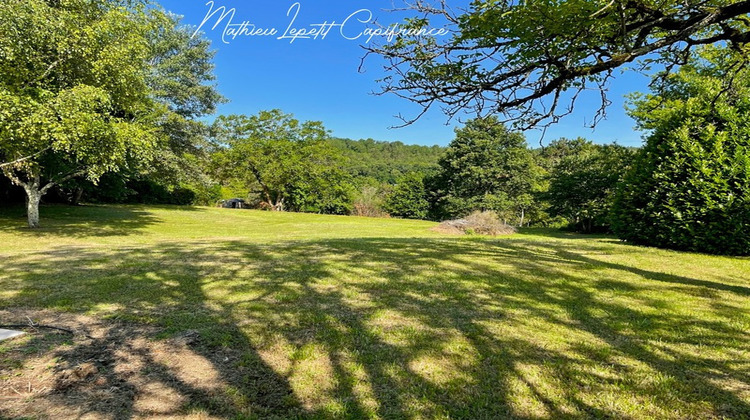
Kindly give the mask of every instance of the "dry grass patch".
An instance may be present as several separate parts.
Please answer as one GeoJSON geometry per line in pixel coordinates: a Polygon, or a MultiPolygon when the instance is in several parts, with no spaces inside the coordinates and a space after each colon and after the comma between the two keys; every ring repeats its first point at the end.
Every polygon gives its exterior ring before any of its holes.
{"type": "Polygon", "coordinates": [[[465,218],[445,221],[436,226],[432,230],[439,233],[457,235],[486,235],[490,236],[507,235],[511,235],[517,233],[517,229],[504,223],[500,220],[495,212],[489,211],[475,212],[465,218]]]}
{"type": "Polygon", "coordinates": [[[200,337],[194,330],[159,340],[161,329],[132,323],[103,320],[88,316],[44,310],[10,309],[0,311],[0,320],[24,322],[30,319],[39,324],[70,329],[74,334],[43,328],[26,328],[27,335],[2,343],[0,355],[0,412],[3,418],[82,418],[87,419],[146,418],[205,419],[241,416],[260,416],[264,410],[254,410],[250,401],[236,399],[231,385],[243,381],[244,370],[235,368],[241,353],[235,350],[209,351],[202,345],[200,337]]]}

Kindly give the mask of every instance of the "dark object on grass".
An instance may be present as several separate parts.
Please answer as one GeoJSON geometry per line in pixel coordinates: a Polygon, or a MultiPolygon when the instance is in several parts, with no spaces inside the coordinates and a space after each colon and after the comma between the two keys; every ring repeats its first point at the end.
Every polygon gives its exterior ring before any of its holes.
{"type": "Polygon", "coordinates": [[[246,204],[245,200],[237,198],[234,199],[224,200],[219,201],[219,207],[225,208],[229,208],[238,209],[248,208],[247,204],[246,204]]]}
{"type": "Polygon", "coordinates": [[[188,346],[197,344],[200,340],[200,333],[196,330],[187,330],[177,335],[173,338],[173,342],[181,345],[188,346]]]}
{"type": "Polygon", "coordinates": [[[69,329],[58,327],[45,325],[35,324],[12,324],[10,325],[0,325],[0,328],[17,329],[25,329],[30,328],[37,329],[50,329],[64,332],[75,335],[75,331],[69,329]]]}

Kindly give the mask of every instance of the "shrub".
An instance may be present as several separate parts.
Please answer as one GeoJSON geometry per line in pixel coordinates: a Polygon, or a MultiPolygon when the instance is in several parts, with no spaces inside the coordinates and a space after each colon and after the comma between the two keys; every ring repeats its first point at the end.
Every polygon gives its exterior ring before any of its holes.
{"type": "Polygon", "coordinates": [[[610,230],[609,219],[614,194],[618,185],[632,162],[634,154],[633,150],[617,145],[597,145],[585,140],[578,140],[569,148],[569,152],[551,169],[549,190],[544,195],[550,203],[549,213],[553,216],[561,216],[568,220],[568,229],[584,233],[606,232],[610,230]]]}
{"type": "Polygon", "coordinates": [[[646,144],[616,195],[612,218],[612,229],[623,239],[640,244],[690,251],[736,255],[750,255],[750,72],[743,70],[729,78],[724,76],[732,66],[722,50],[708,50],[703,61],[683,66],[679,73],[667,80],[663,95],[650,96],[637,100],[633,113],[642,127],[652,131],[646,144]]]}
{"type": "Polygon", "coordinates": [[[353,203],[353,208],[351,213],[353,216],[368,217],[381,217],[386,218],[391,216],[383,210],[383,200],[382,193],[376,186],[364,186],[358,193],[356,198],[353,203]]]}
{"type": "Polygon", "coordinates": [[[168,203],[178,205],[192,205],[196,203],[197,194],[192,189],[186,188],[175,188],[170,194],[168,203]]]}
{"type": "Polygon", "coordinates": [[[717,254],[750,255],[750,157],[748,140],[738,136],[715,136],[701,123],[681,128],[664,137],[658,136],[651,138],[616,196],[612,218],[612,229],[623,239],[639,244],[682,250],[717,254]],[[690,132],[702,134],[695,138],[690,132]]]}
{"type": "Polygon", "coordinates": [[[427,217],[430,204],[427,200],[427,192],[425,188],[423,175],[415,172],[411,172],[399,178],[396,185],[386,199],[384,204],[384,208],[386,212],[395,217],[411,219],[424,219],[427,217]]]}

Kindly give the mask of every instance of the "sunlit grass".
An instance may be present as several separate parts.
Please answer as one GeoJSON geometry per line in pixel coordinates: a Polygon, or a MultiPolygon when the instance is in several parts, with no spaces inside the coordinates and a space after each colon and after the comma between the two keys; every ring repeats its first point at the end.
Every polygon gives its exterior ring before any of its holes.
{"type": "Polygon", "coordinates": [[[535,231],[504,238],[448,237],[431,232],[429,222],[224,210],[133,207],[49,207],[42,210],[44,228],[37,232],[24,229],[21,210],[9,210],[0,219],[0,309],[26,307],[85,313],[103,318],[158,326],[164,338],[186,330],[199,330],[203,352],[227,349],[243,354],[230,368],[246,375],[244,380],[224,377],[228,407],[187,406],[185,412],[198,409],[224,416],[391,418],[750,418],[750,260],[673,252],[624,245],[613,239],[535,231]],[[276,379],[254,377],[261,367],[275,374],[276,379]]]}

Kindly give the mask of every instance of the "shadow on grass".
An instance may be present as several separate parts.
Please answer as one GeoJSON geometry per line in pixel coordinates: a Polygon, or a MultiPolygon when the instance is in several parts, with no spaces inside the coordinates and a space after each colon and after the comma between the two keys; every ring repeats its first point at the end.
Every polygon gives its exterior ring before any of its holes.
{"type": "MultiPolygon", "coordinates": [[[[0,231],[21,235],[31,238],[48,236],[79,237],[123,236],[136,235],[145,228],[160,221],[148,209],[158,208],[158,206],[122,205],[116,206],[100,206],[94,205],[78,206],[56,205],[43,205],[40,209],[41,219],[41,228],[35,229],[28,229],[25,206],[0,207],[0,231]]],[[[179,211],[205,211],[201,208],[185,206],[179,207],[179,211]]],[[[171,209],[177,208],[172,205],[171,209]]]]}
{"type": "Polygon", "coordinates": [[[616,236],[604,233],[594,233],[586,234],[555,228],[544,228],[533,227],[529,228],[520,228],[520,233],[530,236],[565,239],[578,240],[605,239],[611,240],[611,242],[622,243],[616,236]]]}
{"type": "MultiPolygon", "coordinates": [[[[212,364],[224,391],[214,395],[183,381],[168,367],[144,356],[141,362],[153,377],[187,401],[170,415],[182,415],[194,408],[222,417],[423,418],[529,418],[716,417],[739,418],[750,416],[748,359],[750,348],[747,287],[666,274],[596,259],[581,251],[581,242],[469,241],[454,239],[380,239],[373,238],[299,242],[265,245],[244,243],[173,243],[117,250],[54,250],[0,263],[0,283],[8,296],[0,308],[28,307],[104,314],[120,322],[153,326],[160,338],[196,329],[202,339],[193,349],[212,364]]],[[[143,391],[115,372],[109,382],[122,384],[120,419],[143,414],[133,403],[143,391]]],[[[84,352],[91,343],[58,354],[63,361],[84,352]]],[[[96,398],[83,398],[96,413],[96,398]]],[[[96,346],[111,348],[116,336],[96,346]]]]}

